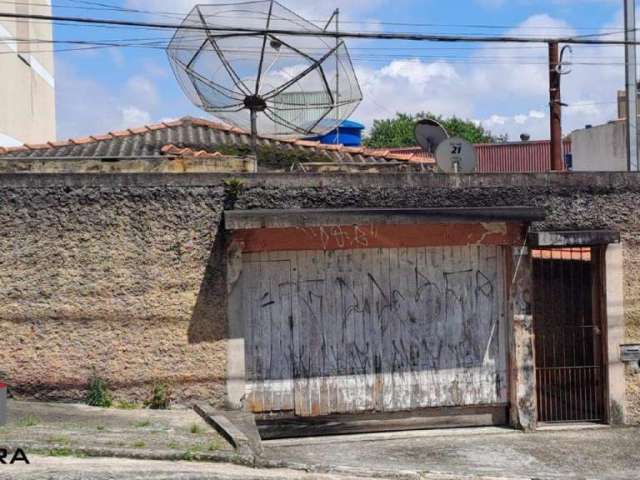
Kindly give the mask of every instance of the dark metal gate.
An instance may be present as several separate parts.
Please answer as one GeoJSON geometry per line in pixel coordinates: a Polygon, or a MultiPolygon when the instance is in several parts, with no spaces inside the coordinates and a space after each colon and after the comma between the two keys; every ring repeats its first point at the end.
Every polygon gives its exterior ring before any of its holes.
{"type": "Polygon", "coordinates": [[[605,416],[604,399],[604,388],[602,308],[602,256],[601,249],[594,247],[533,249],[534,301],[534,320],[538,418],[539,422],[560,422],[603,421],[605,416]]]}

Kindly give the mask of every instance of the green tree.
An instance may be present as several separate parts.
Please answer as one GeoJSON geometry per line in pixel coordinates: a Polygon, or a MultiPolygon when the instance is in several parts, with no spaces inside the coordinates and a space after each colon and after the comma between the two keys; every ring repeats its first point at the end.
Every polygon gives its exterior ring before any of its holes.
{"type": "Polygon", "coordinates": [[[365,140],[365,145],[374,148],[392,148],[411,147],[416,145],[414,133],[415,124],[419,119],[430,118],[436,120],[446,129],[450,136],[455,136],[463,138],[471,143],[495,143],[507,141],[507,136],[495,136],[488,130],[472,121],[453,116],[447,117],[422,112],[415,115],[403,113],[397,113],[395,118],[379,120],[375,120],[371,132],[365,140]]]}

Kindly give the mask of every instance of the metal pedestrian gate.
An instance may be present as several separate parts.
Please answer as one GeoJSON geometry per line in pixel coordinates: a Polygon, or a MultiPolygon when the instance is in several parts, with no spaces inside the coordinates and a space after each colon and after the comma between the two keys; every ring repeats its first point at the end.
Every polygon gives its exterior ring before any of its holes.
{"type": "Polygon", "coordinates": [[[534,319],[538,420],[542,422],[562,422],[603,421],[605,416],[604,399],[604,360],[602,310],[603,299],[602,249],[594,247],[578,248],[554,248],[533,250],[534,300],[534,319]]]}

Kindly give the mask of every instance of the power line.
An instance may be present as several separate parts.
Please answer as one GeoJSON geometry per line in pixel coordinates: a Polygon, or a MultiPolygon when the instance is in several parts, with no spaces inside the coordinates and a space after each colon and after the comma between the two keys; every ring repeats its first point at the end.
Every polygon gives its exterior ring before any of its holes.
{"type": "MultiPolygon", "coordinates": [[[[110,4],[85,0],[65,0],[72,3],[83,5],[79,6],[25,2],[19,2],[4,0],[0,0],[0,4],[28,5],[33,6],[52,7],[58,9],[64,8],[65,9],[107,11],[112,11],[124,13],[135,13],[149,15],[155,15],[173,17],[182,20],[189,12],[185,12],[154,10],[147,10],[128,8],[110,4]]],[[[491,29],[501,29],[499,30],[518,28],[522,30],[553,30],[560,31],[583,30],[598,30],[594,27],[571,26],[573,27],[549,26],[529,26],[501,24],[471,24],[437,23],[397,22],[374,21],[378,25],[423,27],[430,28],[468,28],[491,29]]],[[[366,22],[355,20],[347,20],[345,19],[340,22],[348,24],[361,24],[366,22]]],[[[593,35],[607,35],[621,32],[612,28],[610,33],[598,33],[593,35]]],[[[262,16],[248,16],[243,18],[260,19],[266,18],[266,14],[262,16]]],[[[307,21],[314,22],[324,22],[326,19],[315,19],[307,21]]],[[[233,16],[218,15],[215,17],[238,18],[233,16]]]]}
{"type": "Polygon", "coordinates": [[[64,22],[97,25],[120,26],[159,29],[177,29],[214,32],[222,32],[261,36],[268,34],[317,37],[388,40],[426,41],[437,42],[497,43],[550,43],[554,42],[566,44],[591,45],[640,45],[640,42],[628,42],[624,40],[596,40],[589,38],[581,38],[569,37],[565,38],[500,36],[472,36],[402,33],[339,32],[323,31],[303,31],[280,29],[259,29],[239,27],[228,28],[183,24],[173,24],[157,22],[142,22],[138,21],[45,15],[9,13],[0,13],[0,18],[7,18],[64,22]]]}
{"type": "MultiPolygon", "coordinates": [[[[547,65],[542,56],[525,56],[481,55],[465,56],[440,54],[436,55],[408,54],[404,52],[400,53],[376,53],[364,51],[352,55],[353,59],[371,63],[383,63],[399,60],[415,60],[444,61],[451,64],[480,64],[503,65],[547,65]]],[[[71,52],[96,49],[113,48],[143,48],[161,50],[166,49],[166,38],[118,39],[99,41],[75,40],[28,39],[12,38],[6,39],[17,43],[26,44],[80,45],[85,48],[47,49],[30,50],[34,53],[71,52]]],[[[572,65],[594,66],[624,65],[624,62],[615,59],[618,57],[600,56],[582,56],[573,60],[572,65]]],[[[260,51],[253,48],[238,47],[231,49],[223,49],[224,53],[228,53],[238,58],[252,57],[260,51]]],[[[297,55],[283,53],[282,58],[297,58],[297,55]]],[[[423,48],[419,51],[431,51],[427,48],[423,48]]],[[[182,48],[191,51],[189,47],[182,48]]],[[[2,52],[8,54],[13,52],[2,52]]]]}

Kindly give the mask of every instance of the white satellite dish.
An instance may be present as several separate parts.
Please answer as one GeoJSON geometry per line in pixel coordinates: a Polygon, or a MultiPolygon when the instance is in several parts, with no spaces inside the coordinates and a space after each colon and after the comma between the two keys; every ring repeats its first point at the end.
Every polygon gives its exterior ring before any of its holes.
{"type": "Polygon", "coordinates": [[[476,163],[476,156],[475,149],[471,143],[459,137],[452,137],[439,144],[436,153],[436,158],[438,166],[446,173],[471,173],[475,171],[476,163]]]}
{"type": "Polygon", "coordinates": [[[446,140],[449,136],[445,128],[436,121],[432,119],[422,119],[416,123],[414,131],[416,140],[421,147],[428,153],[435,154],[439,144],[446,140]]]}

